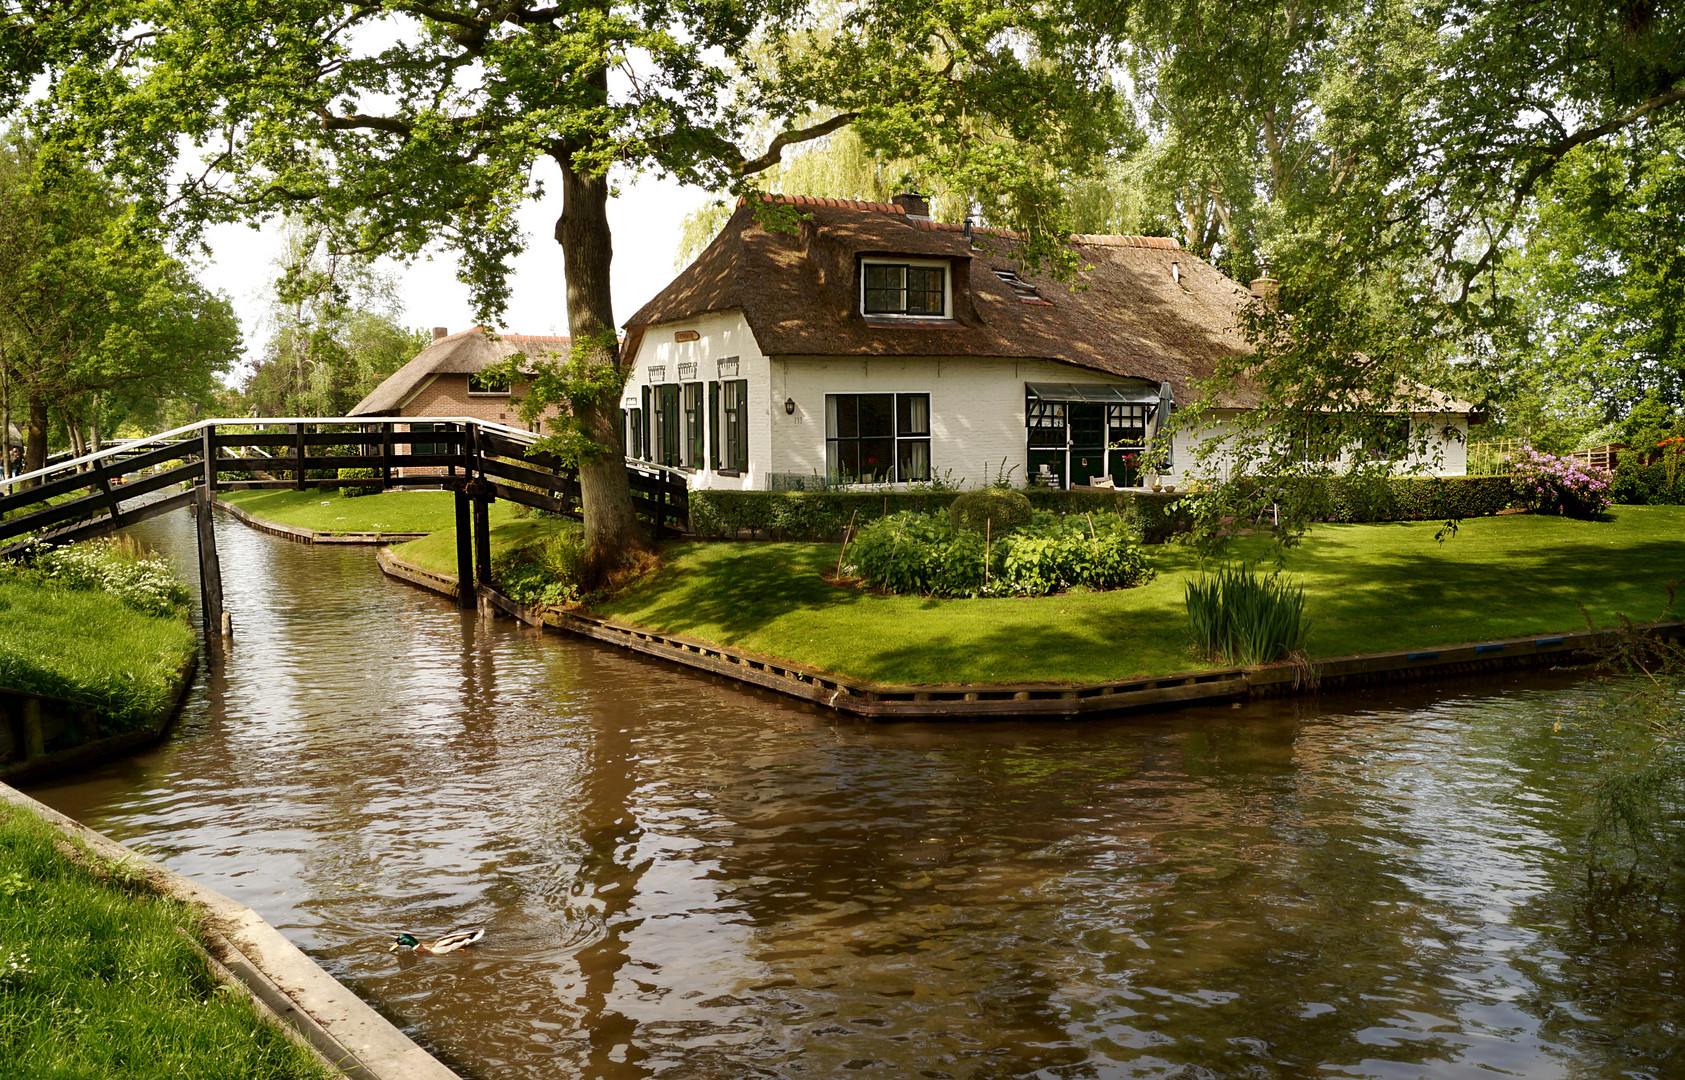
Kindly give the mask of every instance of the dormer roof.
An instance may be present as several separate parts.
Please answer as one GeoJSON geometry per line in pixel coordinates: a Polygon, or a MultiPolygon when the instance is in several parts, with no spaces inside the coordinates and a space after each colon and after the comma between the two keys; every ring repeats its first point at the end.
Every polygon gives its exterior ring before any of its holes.
{"type": "Polygon", "coordinates": [[[1042,359],[1115,375],[1171,384],[1176,401],[1193,400],[1195,383],[1211,376],[1219,360],[1250,353],[1236,316],[1251,299],[1246,289],[1166,237],[1075,236],[1071,244],[1086,268],[1068,282],[1026,271],[1016,260],[1023,238],[1001,230],[976,228],[970,242],[963,226],[914,218],[894,204],[777,196],[805,217],[795,233],[768,231],[743,199],[721,232],[691,265],[625,323],[632,341],[649,327],[740,309],[763,352],[769,355],[826,357],[953,356],[1042,359]],[[861,314],[857,273],[861,257],[943,258],[952,266],[953,318],[890,323],[861,314]]]}

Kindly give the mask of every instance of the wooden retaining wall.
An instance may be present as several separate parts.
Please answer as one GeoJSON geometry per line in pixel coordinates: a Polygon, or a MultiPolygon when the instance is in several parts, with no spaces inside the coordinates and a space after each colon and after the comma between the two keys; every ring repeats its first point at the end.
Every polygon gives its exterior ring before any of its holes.
{"type": "Polygon", "coordinates": [[[0,688],[0,780],[19,781],[33,779],[100,761],[122,756],[162,740],[192,685],[198,662],[196,652],[176,674],[176,689],[168,706],[133,730],[102,737],[97,708],[85,703],[12,689],[0,688]]]}
{"type": "MultiPolygon", "coordinates": [[[[1091,684],[997,684],[892,686],[865,682],[772,657],[599,618],[560,611],[528,609],[483,584],[478,589],[482,607],[499,610],[526,623],[597,640],[635,652],[777,692],[855,716],[884,720],[1075,718],[1264,697],[1314,693],[1320,689],[1460,676],[1518,667],[1581,663],[1617,639],[1619,630],[1588,630],[1432,648],[1326,658],[1305,663],[1226,668],[1091,684]]],[[[390,575],[454,598],[455,581],[404,561],[382,549],[378,564],[390,575]]],[[[1645,626],[1646,631],[1670,638],[1685,636],[1685,621],[1645,626]]]]}

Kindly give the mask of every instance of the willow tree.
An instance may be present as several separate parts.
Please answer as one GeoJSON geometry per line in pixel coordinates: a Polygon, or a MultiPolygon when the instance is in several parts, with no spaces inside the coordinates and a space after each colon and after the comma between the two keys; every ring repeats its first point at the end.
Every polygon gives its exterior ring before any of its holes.
{"type": "Polygon", "coordinates": [[[1050,254],[1063,227],[1057,204],[1060,175],[1091,159],[1107,133],[1085,119],[1112,111],[1103,37],[1068,11],[1033,0],[880,0],[843,7],[789,0],[292,0],[285,2],[116,0],[101,11],[109,46],[55,69],[51,101],[41,110],[55,136],[84,150],[188,239],[207,221],[292,214],[325,228],[343,251],[410,257],[441,246],[453,250],[482,320],[493,322],[506,303],[508,261],[524,246],[515,211],[528,200],[553,198],[534,170],[546,158],[561,171],[555,238],[561,248],[573,352],[545,381],[569,406],[553,439],[580,464],[590,577],[599,577],[643,541],[618,453],[618,351],[610,291],[612,170],[655,173],[717,190],[737,189],[799,145],[851,126],[875,149],[939,160],[943,171],[992,196],[1050,254]]]}

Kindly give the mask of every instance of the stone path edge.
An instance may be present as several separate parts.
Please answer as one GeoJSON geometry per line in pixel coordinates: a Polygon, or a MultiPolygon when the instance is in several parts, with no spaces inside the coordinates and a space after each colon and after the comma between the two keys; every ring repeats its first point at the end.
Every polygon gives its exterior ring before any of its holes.
{"type": "MultiPolygon", "coordinates": [[[[587,637],[632,651],[763,688],[863,718],[886,720],[971,720],[1021,718],[1074,718],[1206,704],[1227,700],[1310,694],[1320,690],[1382,682],[1423,681],[1521,667],[1579,663],[1619,638],[1621,629],[1594,629],[1418,649],[1322,658],[1306,662],[1215,669],[1094,684],[974,684],[892,686],[855,681],[834,673],[776,658],[591,616],[527,608],[483,584],[478,589],[481,610],[499,610],[528,624],[587,637]]],[[[376,559],[384,573],[454,598],[458,590],[455,579],[406,562],[382,548],[376,559]]],[[[1634,624],[1642,630],[1666,638],[1685,637],[1685,621],[1634,624]]]]}
{"type": "Polygon", "coordinates": [[[214,504],[250,527],[300,543],[321,544],[375,545],[402,542],[421,538],[431,534],[425,533],[336,532],[319,532],[286,525],[257,517],[237,506],[219,498],[214,504]]]}
{"type": "Polygon", "coordinates": [[[0,800],[33,812],[70,839],[83,844],[100,859],[136,868],[160,894],[192,906],[202,913],[212,954],[212,970],[220,977],[226,975],[248,994],[260,1015],[274,1015],[332,1066],[354,1080],[461,1080],[458,1076],[329,974],[248,907],[167,868],[64,815],[8,785],[0,783],[0,800]]]}

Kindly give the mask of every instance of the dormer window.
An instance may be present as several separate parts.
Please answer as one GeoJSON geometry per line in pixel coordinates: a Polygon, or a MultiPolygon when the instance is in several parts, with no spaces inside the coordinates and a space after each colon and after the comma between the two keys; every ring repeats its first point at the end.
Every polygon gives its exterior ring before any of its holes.
{"type": "Polygon", "coordinates": [[[998,268],[993,271],[1000,280],[1005,284],[1022,300],[1033,300],[1039,298],[1036,286],[1024,280],[1018,276],[1014,269],[1006,268],[998,268]]]}
{"type": "Polygon", "coordinates": [[[862,312],[869,316],[944,318],[949,316],[949,288],[946,262],[931,260],[865,260],[862,265],[862,312]]]}

